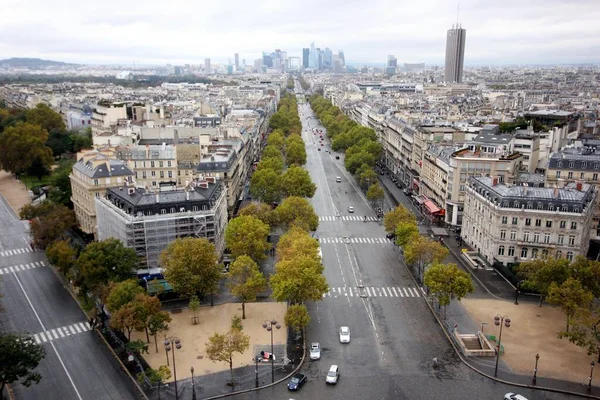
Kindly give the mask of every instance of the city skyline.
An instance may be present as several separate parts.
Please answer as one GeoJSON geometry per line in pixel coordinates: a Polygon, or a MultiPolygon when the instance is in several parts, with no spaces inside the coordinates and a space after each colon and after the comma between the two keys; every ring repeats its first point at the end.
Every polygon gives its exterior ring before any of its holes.
{"type": "MultiPolygon", "coordinates": [[[[125,12],[112,0],[97,10],[84,10],[71,0],[61,1],[57,6],[37,0],[24,4],[11,0],[11,16],[0,29],[0,59],[15,57],[36,57],[67,62],[91,64],[155,64],[201,63],[206,57],[218,62],[228,61],[236,53],[247,60],[257,59],[266,48],[284,48],[290,56],[302,57],[302,50],[312,42],[325,43],[333,50],[344,49],[348,64],[382,62],[390,54],[395,54],[399,62],[424,62],[430,65],[444,65],[446,30],[457,20],[456,4],[431,0],[400,5],[390,0],[374,0],[366,10],[363,3],[354,2],[336,3],[332,0],[325,4],[310,0],[299,9],[292,4],[274,4],[262,2],[246,11],[242,3],[234,0],[225,7],[221,4],[202,5],[170,3],[167,9],[154,0],[125,12]],[[336,18],[323,11],[336,8],[336,18]],[[360,21],[360,30],[348,21],[360,21]],[[195,15],[192,19],[180,18],[184,15],[195,15]]],[[[483,4],[474,0],[461,1],[459,22],[470,30],[465,65],[590,63],[600,61],[600,39],[595,31],[595,22],[600,16],[600,9],[594,0],[580,0],[563,4],[559,0],[523,2],[511,0],[498,4],[483,4]],[[569,22],[564,20],[565,15],[571,15],[569,22]]]]}

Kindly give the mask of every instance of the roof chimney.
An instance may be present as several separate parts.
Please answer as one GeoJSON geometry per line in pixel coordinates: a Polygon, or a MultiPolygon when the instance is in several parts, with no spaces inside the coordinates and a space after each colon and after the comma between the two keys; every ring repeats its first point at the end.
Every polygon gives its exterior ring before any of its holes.
{"type": "Polygon", "coordinates": [[[576,186],[577,191],[582,191],[583,184],[582,182],[578,182],[577,181],[576,186]]]}
{"type": "Polygon", "coordinates": [[[496,186],[498,183],[498,179],[497,177],[493,177],[492,182],[492,186],[496,186]]]}

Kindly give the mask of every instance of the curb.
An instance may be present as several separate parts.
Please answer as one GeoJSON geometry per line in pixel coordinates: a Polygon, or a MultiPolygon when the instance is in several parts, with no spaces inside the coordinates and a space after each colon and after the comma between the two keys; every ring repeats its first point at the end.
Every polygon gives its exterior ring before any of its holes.
{"type": "Polygon", "coordinates": [[[272,387],[281,383],[287,380],[301,369],[305,361],[306,357],[306,337],[303,338],[304,343],[303,350],[303,355],[301,360],[297,367],[286,376],[273,383],[262,386],[256,388],[246,389],[238,391],[206,398],[203,400],[209,400],[226,398],[228,397],[246,393],[256,392],[266,388],[272,387]]]}
{"type": "MultiPolygon", "coordinates": [[[[431,305],[424,296],[422,297],[430,311],[436,320],[448,341],[463,364],[464,364],[473,371],[487,378],[496,382],[517,387],[539,390],[576,396],[584,398],[595,399],[600,399],[600,397],[594,396],[587,394],[560,389],[535,385],[525,384],[510,381],[494,377],[480,370],[473,366],[467,361],[462,353],[458,348],[444,327],[443,323],[440,319],[431,305]]],[[[409,273],[411,279],[415,284],[418,288],[418,285],[409,268],[404,261],[399,260],[402,265],[406,268],[409,273]]]]}

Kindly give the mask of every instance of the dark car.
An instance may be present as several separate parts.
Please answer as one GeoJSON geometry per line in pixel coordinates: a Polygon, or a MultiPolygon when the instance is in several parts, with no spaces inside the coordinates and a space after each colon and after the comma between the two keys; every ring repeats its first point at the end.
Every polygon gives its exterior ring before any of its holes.
{"type": "Polygon", "coordinates": [[[388,233],[386,236],[386,238],[391,240],[395,239],[396,236],[395,233],[388,233]]]}
{"type": "Polygon", "coordinates": [[[302,374],[298,373],[300,374],[295,374],[288,383],[287,388],[288,386],[288,390],[293,391],[299,390],[302,386],[305,382],[306,383],[307,379],[306,375],[302,374]]]}
{"type": "Polygon", "coordinates": [[[337,154],[335,158],[337,159],[340,159],[340,156],[338,155],[337,154]]]}

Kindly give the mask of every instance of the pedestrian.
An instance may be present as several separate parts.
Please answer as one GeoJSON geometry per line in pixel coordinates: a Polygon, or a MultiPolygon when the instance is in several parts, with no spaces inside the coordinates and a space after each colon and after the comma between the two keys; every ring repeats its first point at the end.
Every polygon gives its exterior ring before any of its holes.
{"type": "Polygon", "coordinates": [[[90,317],[89,322],[90,329],[94,329],[93,326],[94,321],[92,317],[91,319],[90,317]]]}

